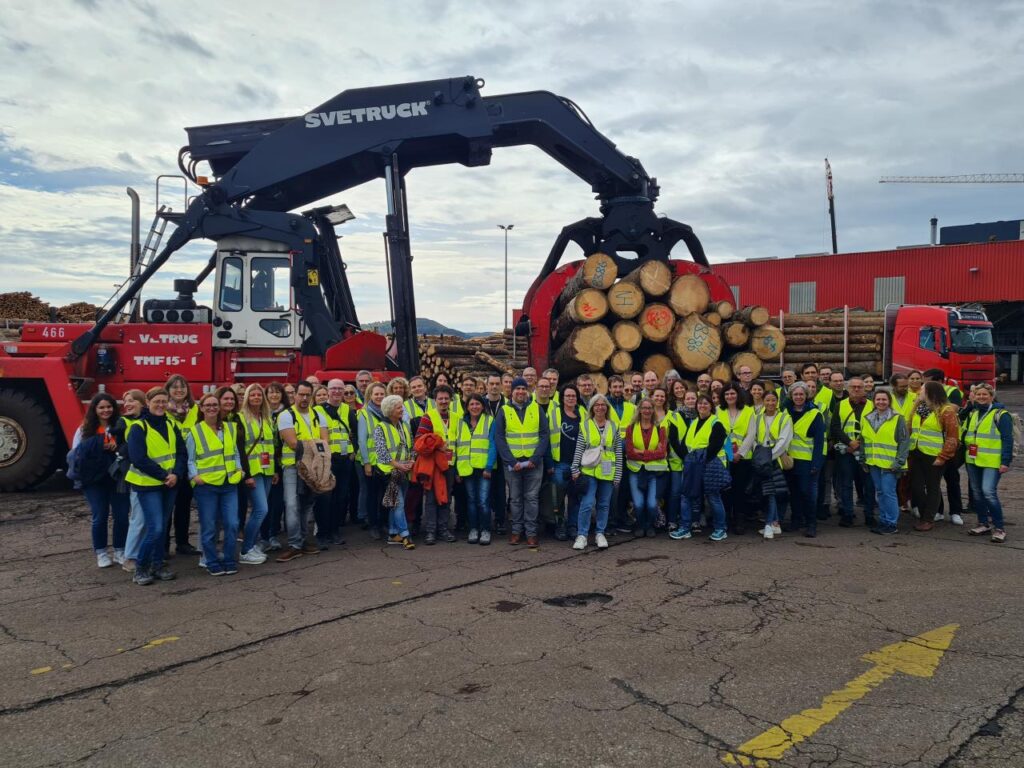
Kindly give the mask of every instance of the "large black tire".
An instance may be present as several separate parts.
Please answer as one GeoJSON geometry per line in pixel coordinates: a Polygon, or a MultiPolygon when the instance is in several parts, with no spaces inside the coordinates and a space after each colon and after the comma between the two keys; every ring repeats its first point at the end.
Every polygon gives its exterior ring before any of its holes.
{"type": "Polygon", "coordinates": [[[56,455],[60,439],[57,425],[49,410],[32,395],[19,391],[5,388],[0,390],[0,491],[6,492],[24,490],[46,479],[61,462],[56,455]]]}

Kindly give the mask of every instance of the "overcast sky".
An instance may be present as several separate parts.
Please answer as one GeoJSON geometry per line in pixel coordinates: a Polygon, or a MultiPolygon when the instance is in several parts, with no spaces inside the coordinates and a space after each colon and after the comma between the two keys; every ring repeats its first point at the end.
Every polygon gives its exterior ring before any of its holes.
{"type": "MultiPolygon", "coordinates": [[[[466,75],[486,79],[484,95],[545,89],[573,99],[623,152],[639,158],[662,187],[658,212],[692,225],[713,262],[824,251],[829,248],[823,160],[828,155],[834,171],[840,251],[852,252],[926,242],[931,215],[944,224],[1023,218],[1024,185],[878,185],[880,175],[1024,172],[1021,138],[1024,48],[1021,2],[585,2],[468,2],[280,3],[129,2],[98,0],[46,3],[14,1],[0,15],[0,259],[5,271],[0,290],[29,290],[56,304],[85,299],[101,304],[127,269],[130,211],[124,187],[133,185],[143,197],[144,231],[153,213],[155,175],[176,172],[177,149],[185,143],[184,126],[303,114],[344,89],[466,75]]],[[[535,148],[496,149],[489,168],[452,166],[415,170],[408,179],[418,314],[470,331],[501,325],[503,242],[497,223],[515,223],[510,240],[510,306],[518,305],[563,225],[599,213],[588,186],[535,148]]],[[[330,199],[348,203],[358,218],[339,231],[362,321],[388,318],[382,237],[385,191],[378,180],[330,199]]],[[[211,250],[206,243],[180,252],[148,289],[148,295],[169,294],[173,278],[195,276],[211,250]]]]}

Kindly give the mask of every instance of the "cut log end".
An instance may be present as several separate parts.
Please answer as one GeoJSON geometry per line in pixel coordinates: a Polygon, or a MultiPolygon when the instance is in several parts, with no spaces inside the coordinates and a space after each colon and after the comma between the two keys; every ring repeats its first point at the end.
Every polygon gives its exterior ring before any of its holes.
{"type": "Polygon", "coordinates": [[[710,291],[707,284],[700,276],[688,274],[676,278],[673,282],[669,292],[668,303],[672,310],[681,317],[706,310],[710,301],[710,291]]]}

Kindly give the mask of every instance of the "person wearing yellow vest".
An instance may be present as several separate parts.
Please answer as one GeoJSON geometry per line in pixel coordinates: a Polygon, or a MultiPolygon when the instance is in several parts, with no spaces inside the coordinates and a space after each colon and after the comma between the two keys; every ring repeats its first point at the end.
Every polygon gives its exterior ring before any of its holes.
{"type": "Polygon", "coordinates": [[[699,514],[702,498],[706,500],[713,517],[713,529],[710,539],[716,542],[725,540],[728,536],[725,510],[719,490],[706,487],[704,483],[706,465],[712,462],[721,462],[721,468],[724,472],[731,449],[727,429],[714,414],[711,398],[705,395],[698,395],[696,403],[697,417],[689,425],[677,449],[684,459],[680,526],[669,534],[674,541],[692,538],[691,527],[695,510],[699,514]]]}
{"type": "Polygon", "coordinates": [[[911,422],[911,441],[910,468],[913,505],[918,508],[921,519],[915,526],[916,531],[926,532],[932,529],[941,505],[941,482],[947,464],[955,460],[960,443],[959,425],[956,408],[951,404],[941,383],[928,380],[924,385],[921,398],[911,422]]]}
{"type": "Polygon", "coordinates": [[[223,419],[220,401],[216,394],[203,395],[199,403],[202,419],[184,435],[188,456],[188,474],[193,487],[199,513],[201,545],[207,570],[211,576],[231,575],[237,573],[238,496],[237,487],[247,472],[235,425],[223,419]],[[223,554],[218,555],[216,543],[218,530],[224,530],[223,554]]]}
{"type": "Polygon", "coordinates": [[[385,419],[379,408],[385,397],[386,387],[378,381],[367,386],[366,395],[367,400],[357,414],[357,442],[356,461],[359,465],[358,474],[358,516],[364,529],[368,528],[372,540],[378,541],[383,538],[380,499],[383,490],[380,486],[378,474],[373,471],[376,464],[375,444],[373,438],[377,424],[385,419]]]}
{"type": "Polygon", "coordinates": [[[638,537],[646,536],[655,537],[655,521],[658,510],[658,500],[664,496],[664,488],[668,475],[668,445],[667,428],[658,425],[655,419],[655,406],[651,399],[645,397],[639,403],[632,423],[627,427],[624,440],[625,448],[626,466],[629,471],[629,484],[636,520],[634,535],[638,537]]]}
{"type": "MultiPolygon", "coordinates": [[[[916,395],[910,392],[908,376],[904,373],[895,373],[890,378],[889,382],[891,389],[891,402],[893,410],[903,416],[908,432],[910,428],[916,402],[916,395]]],[[[909,511],[911,498],[909,471],[901,474],[897,482],[897,498],[901,511],[909,511]]]]}
{"type": "Polygon", "coordinates": [[[419,419],[429,410],[436,407],[435,401],[427,396],[427,385],[422,376],[414,376],[409,379],[410,397],[404,401],[405,412],[409,418],[411,431],[415,432],[418,428],[419,419]]]}
{"type": "MultiPolygon", "coordinates": [[[[119,443],[118,454],[125,473],[130,465],[127,442],[130,431],[139,425],[142,413],[146,407],[146,397],[144,392],[138,389],[129,389],[122,395],[121,415],[114,427],[114,433],[119,443]]],[[[144,531],[144,517],[136,499],[131,493],[126,480],[122,477],[118,484],[129,495],[130,507],[127,535],[125,541],[121,566],[124,571],[134,574],[136,562],[144,531]]]]}
{"type": "Polygon", "coordinates": [[[531,400],[526,380],[520,377],[511,382],[511,401],[502,407],[496,418],[494,439],[509,490],[509,503],[511,528],[509,544],[520,545],[524,533],[528,545],[535,548],[538,544],[539,495],[544,473],[544,459],[550,448],[549,427],[548,421],[542,418],[539,406],[531,400]]]}
{"type": "Polygon", "coordinates": [[[314,510],[315,498],[300,481],[296,466],[299,444],[306,440],[322,440],[329,443],[329,431],[321,416],[312,406],[313,387],[308,381],[301,381],[295,384],[295,404],[279,415],[277,424],[282,443],[281,460],[285,507],[285,522],[289,546],[276,560],[284,563],[305,554],[316,554],[321,551],[308,537],[309,519],[314,510]]]}
{"type": "Polygon", "coordinates": [[[787,410],[780,410],[778,393],[774,390],[766,390],[763,395],[760,412],[756,413],[753,431],[753,442],[757,447],[770,449],[772,461],[763,467],[759,467],[755,479],[765,503],[765,526],[762,532],[763,538],[771,540],[782,533],[780,512],[784,512],[784,508],[788,487],[780,462],[782,455],[787,452],[793,437],[793,422],[787,410]]]}
{"type": "Polygon", "coordinates": [[[865,414],[861,421],[861,435],[864,447],[859,456],[871,473],[879,514],[879,524],[871,529],[872,533],[884,535],[897,533],[899,507],[896,489],[898,478],[907,470],[907,459],[910,449],[909,429],[903,415],[892,407],[892,397],[888,391],[876,390],[873,396],[873,410],[865,414]]]}
{"type": "MultiPolygon", "coordinates": [[[[190,386],[186,378],[179,374],[172,374],[163,385],[168,392],[169,398],[166,414],[183,436],[199,419],[199,409],[192,396],[190,386]]],[[[199,554],[199,550],[188,541],[193,497],[191,485],[185,481],[178,485],[173,516],[173,529],[176,553],[182,555],[192,555],[199,554]]],[[[171,528],[168,526],[165,532],[165,551],[169,553],[171,528]]]]}
{"type": "MultiPolygon", "coordinates": [[[[822,413],[825,438],[822,449],[825,456],[817,481],[817,519],[821,521],[831,517],[833,496],[839,501],[838,467],[840,455],[835,448],[835,443],[830,437],[832,422],[838,419],[838,409],[841,401],[847,397],[845,377],[841,371],[833,371],[825,365],[821,368],[816,382],[810,377],[805,365],[804,380],[808,386],[809,402],[822,413]]],[[[860,475],[854,474],[855,486],[860,494],[862,482],[860,475]]]]}
{"type": "Polygon", "coordinates": [[[261,528],[269,510],[270,489],[279,482],[273,423],[268,402],[261,384],[253,383],[248,386],[243,395],[243,404],[238,413],[239,420],[236,437],[246,470],[245,482],[241,485],[246,491],[248,502],[252,510],[244,525],[239,563],[252,565],[261,564],[266,561],[266,555],[258,543],[261,528]]]}
{"type": "Polygon", "coordinates": [[[756,421],[756,415],[752,406],[746,403],[745,396],[738,386],[729,383],[722,391],[723,405],[717,412],[718,421],[727,429],[732,447],[732,459],[729,466],[732,484],[722,495],[725,506],[729,532],[743,536],[750,511],[748,488],[752,477],[752,451],[756,421]]]}
{"type": "Polygon", "coordinates": [[[465,487],[468,505],[468,543],[473,544],[489,545],[491,541],[491,515],[489,500],[492,471],[498,460],[493,438],[494,418],[486,412],[483,395],[473,393],[467,401],[465,418],[460,421],[460,433],[456,450],[456,468],[460,484],[465,487]]]}
{"type": "Polygon", "coordinates": [[[988,383],[979,383],[974,388],[974,404],[965,433],[967,469],[974,506],[978,516],[978,525],[969,531],[973,536],[988,535],[993,543],[1004,543],[1006,536],[1004,526],[1002,506],[997,491],[999,479],[1008,471],[1013,455],[1013,423],[1010,414],[995,402],[995,390],[988,383]]]}
{"type": "Polygon", "coordinates": [[[388,544],[400,544],[408,551],[416,548],[412,541],[405,509],[405,487],[415,459],[413,439],[405,417],[402,397],[390,394],[381,401],[380,410],[382,417],[376,424],[373,433],[375,472],[379,477],[379,493],[374,502],[377,507],[384,506],[388,509],[388,544]]]}
{"type": "Polygon", "coordinates": [[[454,393],[452,389],[445,385],[440,385],[433,391],[436,408],[428,410],[420,420],[416,436],[433,433],[439,436],[444,442],[444,452],[448,459],[448,466],[444,473],[446,502],[442,505],[438,502],[437,495],[441,490],[438,484],[428,491],[424,488],[425,500],[421,529],[424,535],[424,544],[434,545],[438,540],[451,543],[456,541],[456,537],[449,529],[451,502],[454,498],[457,474],[455,456],[461,434],[462,419],[451,410],[454,393]]]}
{"type": "MultiPolygon", "coordinates": [[[[620,436],[624,441],[626,431],[635,418],[637,405],[625,398],[624,381],[620,375],[614,375],[608,378],[608,389],[609,419],[619,428],[620,436]]],[[[631,495],[628,484],[616,488],[613,492],[606,535],[614,535],[618,533],[627,533],[631,531],[628,516],[628,507],[631,495]]],[[[585,402],[589,402],[582,392],[585,402]]]]}
{"type": "MultiPolygon", "coordinates": [[[[964,449],[960,444],[956,453],[952,459],[945,462],[943,470],[943,479],[946,485],[946,499],[948,503],[951,522],[956,525],[963,525],[963,505],[961,493],[959,468],[965,463],[964,449]]],[[[940,368],[924,370],[923,377],[926,381],[933,381],[941,385],[950,404],[955,407],[958,418],[960,410],[964,406],[963,392],[956,386],[946,383],[945,374],[940,368]]],[[[944,519],[943,506],[940,501],[940,507],[936,519],[944,519]]]]}
{"type": "Polygon", "coordinates": [[[128,455],[131,463],[126,478],[132,497],[141,509],[144,519],[145,532],[139,551],[134,578],[135,583],[144,586],[156,580],[171,580],[176,576],[164,566],[165,527],[174,507],[176,491],[187,470],[187,455],[184,442],[177,427],[165,414],[170,397],[164,387],[153,387],[146,394],[148,412],[143,413],[138,424],[128,432],[128,455]]]}
{"type": "Polygon", "coordinates": [[[837,449],[836,466],[840,499],[840,527],[849,527],[853,526],[854,504],[854,486],[859,472],[864,508],[865,527],[875,528],[875,493],[870,476],[861,465],[859,456],[862,452],[861,425],[863,417],[873,410],[873,405],[866,397],[864,381],[860,376],[853,376],[847,382],[848,397],[839,400],[838,409],[834,412],[830,427],[830,441],[837,449]]]}
{"type": "MultiPolygon", "coordinates": [[[[694,390],[688,389],[677,401],[677,409],[670,413],[665,425],[669,446],[668,458],[670,481],[669,491],[666,501],[666,516],[670,532],[678,528],[680,523],[683,479],[683,457],[686,451],[680,452],[680,447],[690,422],[697,418],[696,405],[698,393],[694,390]]],[[[699,527],[701,521],[697,520],[693,523],[699,527]]]]}
{"type": "Polygon", "coordinates": [[[355,430],[355,418],[344,399],[345,384],[342,379],[330,379],[326,387],[328,400],[314,407],[327,427],[331,453],[331,468],[336,480],[335,487],[331,493],[318,496],[314,508],[317,528],[316,533],[317,546],[326,550],[330,544],[341,545],[345,543],[341,528],[345,516],[354,443],[352,435],[355,430]]]}
{"type": "Polygon", "coordinates": [[[546,467],[552,482],[554,497],[553,503],[556,521],[555,538],[559,541],[575,539],[579,508],[579,495],[571,476],[571,464],[583,419],[586,415],[579,406],[579,391],[571,382],[563,388],[559,400],[549,411],[550,450],[546,458],[546,467]]]}
{"type": "Polygon", "coordinates": [[[805,537],[816,537],[818,498],[818,483],[822,481],[821,469],[827,459],[823,447],[827,438],[822,413],[809,401],[807,383],[795,382],[790,388],[786,410],[793,423],[793,437],[788,450],[794,466],[786,473],[791,511],[789,525],[783,525],[783,530],[795,531],[803,528],[805,537]]]}
{"type": "Polygon", "coordinates": [[[586,420],[581,420],[581,426],[574,452],[571,468],[573,481],[584,485],[577,522],[577,534],[573,546],[573,550],[582,551],[587,547],[591,516],[595,518],[595,543],[599,549],[608,548],[605,532],[609,518],[609,512],[613,490],[620,485],[623,469],[623,454],[621,432],[619,428],[609,417],[608,398],[598,393],[591,398],[586,420]]]}

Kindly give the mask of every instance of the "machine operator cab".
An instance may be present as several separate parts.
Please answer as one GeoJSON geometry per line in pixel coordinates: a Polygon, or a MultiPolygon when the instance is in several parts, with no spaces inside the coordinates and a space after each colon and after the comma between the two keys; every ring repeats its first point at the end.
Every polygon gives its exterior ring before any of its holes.
{"type": "Polygon", "coordinates": [[[295,311],[291,281],[291,257],[286,246],[281,243],[242,236],[231,236],[218,241],[213,314],[214,335],[213,344],[215,348],[297,348],[301,346],[300,315],[295,311]]]}

